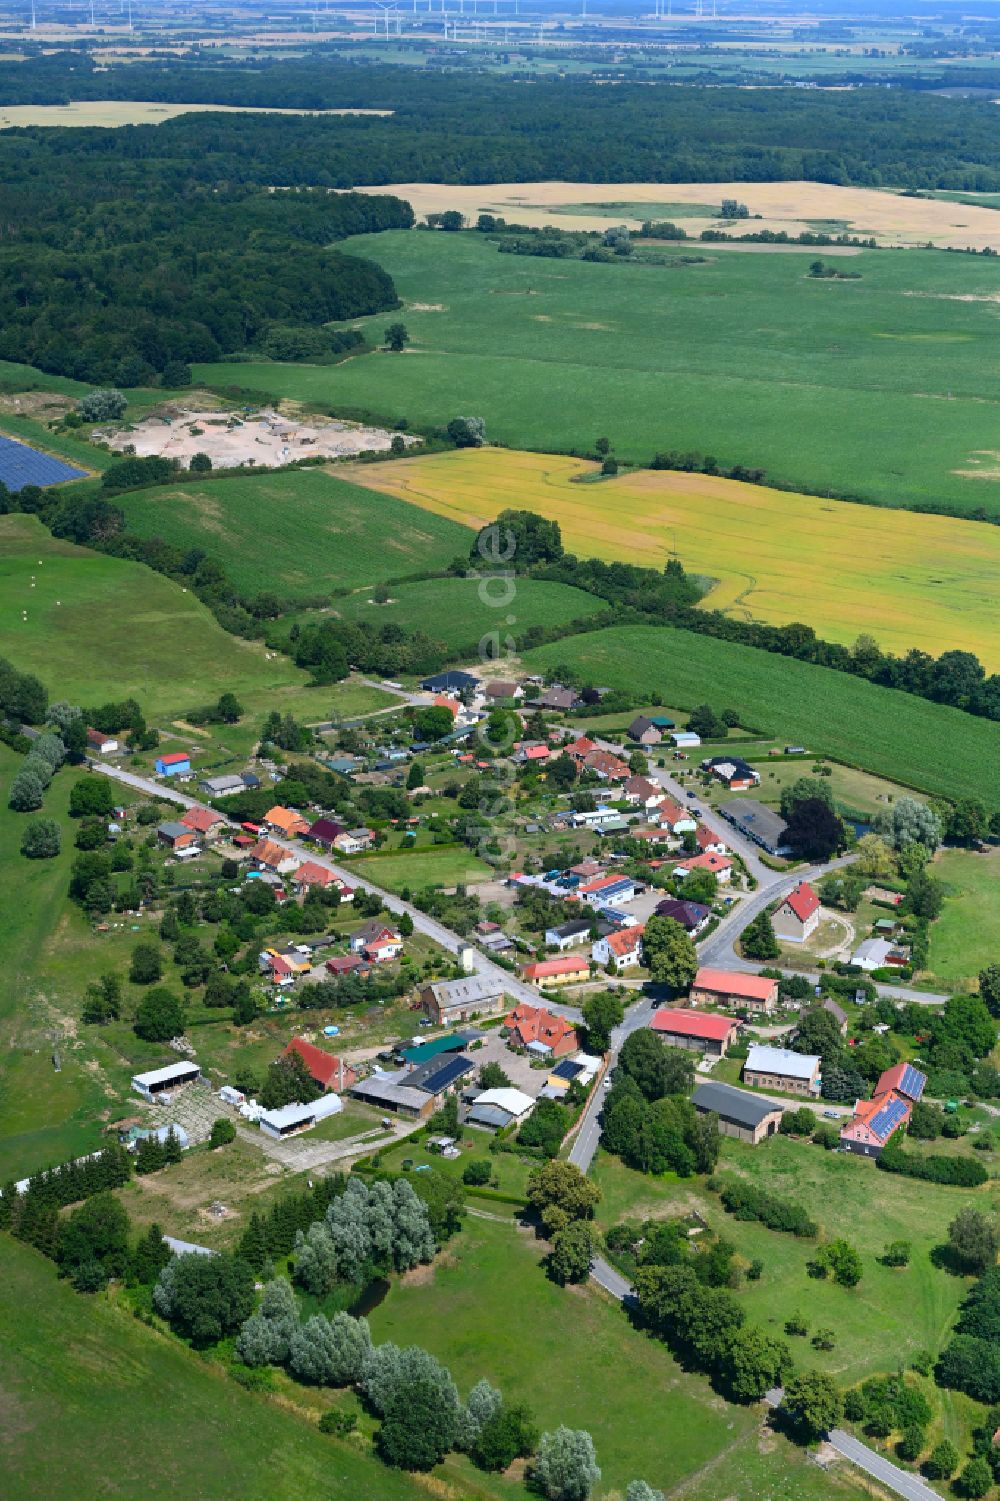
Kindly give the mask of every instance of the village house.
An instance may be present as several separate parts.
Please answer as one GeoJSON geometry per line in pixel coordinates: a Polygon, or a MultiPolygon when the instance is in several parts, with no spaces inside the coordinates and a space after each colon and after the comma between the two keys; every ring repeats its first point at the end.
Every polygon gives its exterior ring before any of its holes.
{"type": "Polygon", "coordinates": [[[700,824],[695,829],[695,837],[699,852],[726,855],[728,851],[728,847],[722,837],[714,833],[705,826],[700,824]]]}
{"type": "Polygon", "coordinates": [[[645,776],[635,775],[628,778],[623,785],[622,794],[625,800],[646,810],[650,809],[659,804],[662,799],[662,789],[650,782],[645,776]]]}
{"type": "Polygon", "coordinates": [[[893,966],[899,967],[906,963],[908,958],[908,951],[891,941],[883,938],[870,938],[863,941],[851,956],[851,963],[864,971],[869,972],[893,966]]]}
{"type": "Polygon", "coordinates": [[[806,941],[819,925],[821,913],[819,896],[808,882],[802,882],[778,905],[772,915],[772,925],[776,936],[784,941],[801,943],[806,941]]]}
{"type": "Polygon", "coordinates": [[[718,1127],[720,1134],[754,1145],[775,1133],[779,1127],[784,1108],[749,1092],[721,1082],[705,1081],[697,1086],[692,1096],[692,1104],[700,1114],[715,1113],[718,1117],[718,1127]]]}
{"type": "Polygon", "coordinates": [[[181,821],[167,821],[159,825],[157,829],[157,836],[158,842],[165,845],[177,854],[189,849],[193,851],[198,837],[195,831],[185,826],[181,821]]]}
{"type": "Polygon", "coordinates": [[[335,956],[325,961],[325,969],[335,979],[351,973],[359,978],[367,978],[372,971],[372,965],[359,954],[352,954],[344,956],[335,956]]]}
{"type": "Polygon", "coordinates": [[[705,759],[701,763],[702,768],[732,791],[745,790],[760,784],[760,775],[747,761],[735,756],[718,756],[705,759]]]}
{"type": "Polygon", "coordinates": [[[776,1008],[778,995],[778,981],[765,976],[706,967],[698,968],[690,993],[690,999],[693,1004],[720,1005],[753,1013],[770,1013],[776,1008]]]}
{"type": "Polygon", "coordinates": [[[302,1038],[293,1038],[284,1049],[282,1056],[299,1056],[310,1076],[323,1090],[342,1093],[356,1082],[356,1072],[343,1059],[332,1055],[302,1038]]]}
{"type": "Polygon", "coordinates": [[[313,822],[309,827],[306,833],[308,839],[327,849],[332,848],[337,838],[347,832],[344,825],[326,817],[321,817],[313,822]]]}
{"type": "Polygon", "coordinates": [[[720,885],[729,885],[732,874],[732,861],[726,856],[709,853],[688,857],[674,867],[673,875],[682,879],[695,870],[707,870],[714,874],[720,885]]]}
{"type": "Polygon", "coordinates": [[[627,734],[631,740],[642,746],[649,747],[659,744],[662,739],[662,733],[659,727],[649,717],[639,714],[628,727],[627,734]]]}
{"type": "Polygon", "coordinates": [[[676,898],[665,898],[656,905],[655,915],[669,918],[679,923],[691,937],[697,937],[704,929],[711,919],[712,914],[710,906],[676,898]]]}
{"type": "Polygon", "coordinates": [[[547,743],[538,741],[520,741],[515,743],[514,750],[514,760],[521,763],[542,762],[547,761],[553,752],[547,743]]]}
{"type": "Polygon", "coordinates": [[[848,1019],[847,1014],[832,998],[826,997],[822,1003],[820,1008],[832,1016],[836,1023],[841,1036],[845,1036],[848,1028],[848,1019]]]}
{"type": "Polygon", "coordinates": [[[359,828],[337,835],[333,842],[336,849],[342,854],[351,855],[364,851],[370,847],[374,837],[371,830],[364,828],[359,828]]]}
{"type": "Polygon", "coordinates": [[[349,938],[349,947],[352,953],[361,954],[374,963],[385,962],[399,957],[403,950],[403,942],[400,931],[377,917],[366,920],[349,938]]]}
{"type": "Polygon", "coordinates": [[[420,1000],[426,1015],[436,1024],[443,1025],[466,1022],[476,1017],[488,1017],[500,1014],[504,1010],[505,998],[501,984],[482,976],[471,975],[457,979],[433,982],[420,990],[420,1000]]]}
{"type": "Polygon", "coordinates": [[[901,1062],[882,1072],[870,1101],[857,1101],[854,1114],[840,1132],[842,1147],[859,1155],[878,1157],[895,1131],[909,1122],[912,1106],[922,1098],[928,1077],[910,1063],[901,1062]]]}
{"type": "Polygon", "coordinates": [[[282,875],[292,872],[298,867],[299,862],[297,857],[271,840],[262,837],[250,851],[250,858],[261,868],[272,871],[277,874],[282,875]]]}
{"type": "Polygon", "coordinates": [[[610,752],[599,749],[595,749],[587,754],[583,764],[589,770],[595,773],[600,780],[614,782],[623,781],[630,776],[630,770],[626,762],[619,757],[610,752]]]}
{"type": "Polygon", "coordinates": [[[585,735],[571,741],[563,747],[563,753],[567,755],[576,763],[583,763],[590,754],[597,750],[596,742],[585,735]]]}
{"type": "Polygon", "coordinates": [[[778,1047],[755,1044],[750,1047],[743,1071],[743,1082],[754,1087],[816,1097],[819,1093],[821,1060],[819,1056],[802,1054],[778,1047]]]}
{"type": "Polygon", "coordinates": [[[582,883],[577,889],[576,893],[580,901],[594,907],[605,908],[615,908],[625,905],[636,897],[638,889],[632,877],[607,875],[582,883]]]}
{"type": "Polygon", "coordinates": [[[309,821],[296,811],[276,804],[264,816],[263,823],[265,827],[285,838],[291,838],[307,833],[310,827],[309,821]]]}
{"type": "Polygon", "coordinates": [[[510,1046],[541,1056],[560,1058],[579,1049],[579,1041],[575,1026],[563,1017],[547,1010],[520,1003],[505,1017],[503,1025],[510,1046]]]}
{"type": "Polygon", "coordinates": [[[89,727],[85,730],[88,750],[100,755],[112,754],[120,749],[120,743],[115,737],[89,727]]]}
{"type": "Polygon", "coordinates": [[[545,929],[544,940],[546,947],[557,949],[561,952],[588,942],[590,938],[592,926],[592,919],[581,919],[570,921],[558,927],[545,929]]]}
{"type": "Polygon", "coordinates": [[[724,1056],[740,1029],[740,1022],[734,1018],[700,1013],[687,1009],[660,1008],[653,1015],[649,1026],[668,1044],[704,1053],[709,1056],[720,1057],[724,1056]]]}
{"type": "Polygon", "coordinates": [[[186,810],[178,821],[206,842],[214,842],[225,834],[228,822],[222,815],[213,810],[199,806],[195,806],[186,810]]]}
{"type": "Polygon", "coordinates": [[[523,691],[518,683],[511,681],[492,681],[486,683],[483,689],[483,696],[495,702],[515,700],[523,696],[523,691]]]}
{"type": "Polygon", "coordinates": [[[649,811],[650,822],[657,824],[678,838],[687,832],[695,832],[697,828],[696,818],[689,811],[669,798],[662,797],[649,811]]]}
{"type": "Polygon", "coordinates": [[[353,891],[346,887],[333,872],[311,860],[306,860],[297,868],[292,877],[293,884],[298,887],[309,887],[316,886],[322,889],[333,886],[340,891],[342,901],[353,899],[353,891]]]}
{"type": "Polygon", "coordinates": [[[616,972],[639,965],[642,961],[642,937],[645,925],[637,925],[632,927],[615,930],[600,938],[592,945],[591,956],[594,962],[605,967],[612,963],[616,972]]]}
{"type": "Polygon", "coordinates": [[[207,795],[211,797],[223,797],[245,790],[242,778],[232,774],[227,774],[214,777],[202,778],[198,784],[200,789],[207,795]]]}
{"type": "Polygon", "coordinates": [[[588,957],[565,955],[531,962],[521,965],[520,975],[525,982],[538,988],[551,988],[578,983],[588,979],[590,974],[588,957]]]}
{"type": "Polygon", "coordinates": [[[428,677],[420,683],[421,688],[432,693],[474,693],[479,687],[479,680],[470,673],[456,669],[450,669],[428,677]]]}

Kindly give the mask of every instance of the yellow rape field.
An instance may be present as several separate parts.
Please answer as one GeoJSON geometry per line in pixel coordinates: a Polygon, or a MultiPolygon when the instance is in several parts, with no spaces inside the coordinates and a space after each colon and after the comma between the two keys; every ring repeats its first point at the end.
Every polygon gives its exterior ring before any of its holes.
{"type": "Polygon", "coordinates": [[[862,632],[871,633],[884,648],[900,653],[914,647],[936,655],[949,648],[973,651],[989,670],[1000,670],[1000,529],[976,522],[844,503],[699,474],[641,471],[595,481],[596,466],[585,460],[484,447],[355,468],[356,481],[468,525],[483,524],[506,508],[529,509],[560,523],[566,549],[579,555],[661,567],[674,551],[689,571],[716,580],[703,602],[708,607],[779,625],[802,620],[827,639],[849,644],[862,632]]]}

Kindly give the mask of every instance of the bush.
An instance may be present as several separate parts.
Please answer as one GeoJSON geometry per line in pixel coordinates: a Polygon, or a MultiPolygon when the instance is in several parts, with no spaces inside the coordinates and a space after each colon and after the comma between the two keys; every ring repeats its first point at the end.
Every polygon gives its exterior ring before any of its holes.
{"type": "Polygon", "coordinates": [[[77,407],[77,413],[84,422],[93,423],[115,420],[121,417],[127,406],[127,399],[121,391],[111,388],[92,390],[79,400],[77,407]]]}
{"type": "Polygon", "coordinates": [[[236,1138],[236,1129],[234,1123],[227,1118],[217,1118],[212,1125],[209,1141],[210,1147],[214,1149],[230,1143],[236,1138]]]}
{"type": "Polygon", "coordinates": [[[356,1414],[341,1411],[337,1409],[329,1409],[321,1415],[318,1426],[321,1433],[344,1437],[355,1431],[357,1427],[357,1418],[356,1414]]]}
{"type": "Polygon", "coordinates": [[[463,1172],[463,1183],[470,1186],[484,1187],[490,1182],[492,1175],[492,1167],[489,1162],[482,1160],[476,1160],[467,1164],[463,1172]]]}
{"type": "Polygon", "coordinates": [[[41,818],[31,820],[25,827],[21,840],[20,851],[26,857],[32,859],[46,859],[56,857],[61,851],[61,833],[58,823],[51,819],[41,818]]]}
{"type": "Polygon", "coordinates": [[[955,1445],[949,1439],[943,1439],[933,1450],[922,1468],[926,1476],[931,1479],[947,1479],[953,1474],[959,1463],[960,1455],[955,1445]]]}
{"type": "Polygon", "coordinates": [[[818,1226],[808,1216],[801,1205],[769,1194],[744,1180],[724,1180],[720,1195],[723,1207],[737,1219],[745,1222],[758,1221],[773,1230],[787,1232],[801,1238],[815,1237],[818,1233],[818,1226]]]}

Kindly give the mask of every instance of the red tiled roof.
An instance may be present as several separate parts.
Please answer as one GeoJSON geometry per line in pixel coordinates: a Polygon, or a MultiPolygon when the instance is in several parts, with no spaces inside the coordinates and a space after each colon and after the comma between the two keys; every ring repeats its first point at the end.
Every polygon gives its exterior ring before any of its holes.
{"type": "Polygon", "coordinates": [[[272,866],[276,869],[278,865],[289,858],[289,852],[269,839],[265,838],[260,840],[255,844],[251,853],[254,859],[263,864],[272,866]]]}
{"type": "Polygon", "coordinates": [[[673,823],[685,818],[690,818],[690,813],[680,805],[668,798],[662,798],[651,811],[656,812],[663,822],[673,823]]]}
{"type": "Polygon", "coordinates": [[[294,872],[293,881],[299,885],[316,885],[322,887],[335,883],[337,879],[332,872],[313,861],[307,860],[294,872]]]}
{"type": "Polygon", "coordinates": [[[854,1114],[844,1127],[841,1134],[850,1133],[851,1127],[864,1126],[876,1140],[883,1144],[894,1134],[895,1130],[908,1122],[912,1103],[894,1089],[880,1096],[857,1102],[854,1114]],[[903,1119],[896,1120],[891,1129],[876,1129],[872,1123],[875,1116],[894,1099],[906,1106],[907,1114],[903,1119]]]}
{"type": "Polygon", "coordinates": [[[774,979],[765,976],[741,973],[706,967],[698,968],[692,988],[714,991],[730,995],[765,1001],[773,994],[777,983],[774,979]]]}
{"type": "Polygon", "coordinates": [[[555,1049],[569,1034],[576,1032],[574,1026],[560,1015],[551,1013],[543,1008],[537,1008],[522,1004],[516,1007],[505,1019],[504,1026],[514,1033],[523,1047],[532,1042],[542,1042],[555,1049]]]}
{"type": "Polygon", "coordinates": [[[628,928],[620,929],[607,935],[606,942],[610,953],[618,957],[630,952],[638,946],[641,941],[645,925],[628,928]]]}
{"type": "Polygon", "coordinates": [[[564,956],[526,964],[522,968],[522,975],[526,978],[538,978],[589,971],[588,963],[578,957],[564,956]]]}
{"type": "Polygon", "coordinates": [[[197,832],[207,832],[225,820],[221,815],[213,810],[198,806],[188,808],[179,820],[184,826],[197,832]]]}
{"type": "Polygon", "coordinates": [[[286,835],[307,830],[310,823],[298,813],[281,805],[275,805],[265,815],[265,822],[277,828],[286,835]]]}
{"type": "Polygon", "coordinates": [[[592,770],[613,778],[629,776],[629,769],[626,763],[611,753],[601,750],[596,750],[587,754],[585,758],[585,765],[592,770]]]}
{"type": "Polygon", "coordinates": [[[738,1024],[731,1018],[699,1013],[692,1011],[661,1008],[654,1013],[650,1025],[654,1031],[671,1033],[709,1040],[725,1041],[738,1024]]]}
{"type": "MultiPolygon", "coordinates": [[[[340,1068],[340,1060],[301,1038],[294,1038],[283,1051],[283,1055],[296,1054],[301,1058],[311,1077],[325,1088],[337,1084],[340,1068]]],[[[354,1075],[352,1070],[344,1064],[344,1074],[345,1082],[354,1075]]]]}
{"type": "Polygon", "coordinates": [[[453,716],[457,716],[460,710],[460,705],[453,699],[447,696],[438,694],[434,696],[433,703],[434,707],[443,707],[449,709],[453,716]]]}
{"type": "Polygon", "coordinates": [[[190,758],[188,753],[177,753],[165,754],[157,757],[161,764],[166,765],[178,764],[188,762],[190,758]]]}
{"type": "Polygon", "coordinates": [[[732,868],[732,861],[727,857],[710,852],[706,852],[680,861],[675,869],[705,869],[715,872],[732,868]]]}
{"type": "Polygon", "coordinates": [[[701,850],[706,850],[709,846],[726,843],[721,836],[715,834],[703,825],[699,824],[695,830],[695,838],[698,845],[701,850]]]}
{"type": "Polygon", "coordinates": [[[565,753],[574,758],[583,758],[598,748],[595,742],[586,736],[581,736],[564,747],[565,753]]]}
{"type": "Polygon", "coordinates": [[[803,923],[819,908],[820,902],[815,890],[806,882],[801,882],[785,900],[785,905],[789,906],[796,917],[803,923]]]}

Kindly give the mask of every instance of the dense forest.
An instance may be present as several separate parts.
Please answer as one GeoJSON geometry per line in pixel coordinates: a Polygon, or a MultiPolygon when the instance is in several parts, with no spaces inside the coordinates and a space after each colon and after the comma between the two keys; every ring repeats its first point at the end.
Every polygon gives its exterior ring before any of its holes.
{"type": "Polygon", "coordinates": [[[183,384],[183,366],[194,360],[213,360],[271,340],[276,332],[315,327],[399,305],[391,278],[375,263],[328,249],[329,243],[360,231],[411,225],[410,206],[392,197],[301,191],[277,194],[243,188],[181,186],[160,161],[149,160],[128,193],[81,171],[71,152],[39,181],[0,188],[0,357],[82,380],[128,386],[147,384],[166,371],[169,384],[183,384]]]}
{"type": "Polygon", "coordinates": [[[154,61],[97,71],[84,51],[68,51],[0,67],[0,103],[64,103],[72,99],[137,99],[314,109],[353,107],[392,110],[391,117],[238,118],[187,116],[160,125],[114,130],[5,131],[0,139],[0,179],[10,184],[64,171],[67,159],[86,160],[87,172],[129,185],[155,161],[163,172],[189,181],[336,186],[430,180],[464,183],[560,178],[589,181],[761,181],[797,179],[876,186],[1000,190],[1000,141],[994,103],[875,88],[840,92],[623,83],[607,89],[584,76],[524,82],[467,70],[455,73],[343,61],[313,48],[306,57],[229,63],[199,57],[167,65],[154,61]]]}

